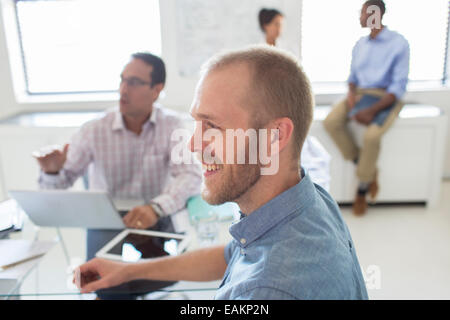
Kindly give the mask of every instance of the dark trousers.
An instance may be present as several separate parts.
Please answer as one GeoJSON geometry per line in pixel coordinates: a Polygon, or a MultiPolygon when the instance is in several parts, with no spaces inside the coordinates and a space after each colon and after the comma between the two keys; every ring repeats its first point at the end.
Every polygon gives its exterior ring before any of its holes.
{"type": "MultiPolygon", "coordinates": [[[[98,297],[103,300],[125,300],[136,299],[137,297],[174,284],[175,282],[144,280],[136,280],[114,287],[100,290],[96,292],[98,297]]],[[[95,257],[96,253],[111,240],[123,230],[109,230],[87,229],[87,259],[89,260],[95,257]]],[[[170,217],[166,217],[159,220],[157,224],[148,230],[152,230],[166,232],[174,232],[174,230],[170,217]]]]}

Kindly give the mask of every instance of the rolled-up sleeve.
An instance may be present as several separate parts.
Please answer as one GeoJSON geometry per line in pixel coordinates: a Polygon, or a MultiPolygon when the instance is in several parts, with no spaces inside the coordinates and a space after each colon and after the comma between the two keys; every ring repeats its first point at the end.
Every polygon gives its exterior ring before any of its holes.
{"type": "Polygon", "coordinates": [[[41,171],[38,182],[41,189],[66,189],[71,187],[74,183],[78,175],[67,172],[64,168],[57,174],[47,174],[41,171]]]}
{"type": "Polygon", "coordinates": [[[395,95],[397,99],[401,99],[405,94],[408,81],[409,71],[410,55],[410,51],[409,44],[406,42],[402,47],[399,53],[394,62],[392,73],[392,81],[386,90],[387,92],[395,95]]]}

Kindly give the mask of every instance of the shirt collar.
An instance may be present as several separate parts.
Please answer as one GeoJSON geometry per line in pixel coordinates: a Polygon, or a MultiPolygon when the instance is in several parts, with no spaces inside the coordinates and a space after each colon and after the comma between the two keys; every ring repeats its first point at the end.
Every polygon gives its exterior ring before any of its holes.
{"type": "Polygon", "coordinates": [[[315,196],[315,188],[309,176],[302,170],[302,178],[300,182],[271,200],[255,211],[248,215],[241,215],[241,220],[231,225],[229,229],[231,235],[237,240],[241,247],[246,247],[260,237],[283,221],[287,217],[293,214],[301,214],[304,209],[311,204],[315,196]]]}
{"type": "Polygon", "coordinates": [[[388,28],[387,26],[384,26],[382,30],[380,32],[375,38],[376,39],[371,39],[369,34],[367,37],[367,41],[385,41],[389,39],[390,39],[391,32],[388,28]]]}
{"type": "MultiPolygon", "coordinates": [[[[117,110],[115,113],[114,121],[113,122],[112,129],[113,131],[118,130],[126,130],[125,124],[121,112],[117,110]]],[[[144,125],[144,127],[148,125],[148,123],[156,124],[157,113],[159,112],[159,107],[155,105],[154,104],[153,109],[151,115],[149,119],[144,125]]]]}

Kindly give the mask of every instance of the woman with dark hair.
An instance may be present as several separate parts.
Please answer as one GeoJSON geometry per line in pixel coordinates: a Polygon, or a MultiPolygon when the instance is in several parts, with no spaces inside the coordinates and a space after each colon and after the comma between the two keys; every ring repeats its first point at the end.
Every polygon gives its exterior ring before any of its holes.
{"type": "Polygon", "coordinates": [[[268,9],[264,8],[259,11],[258,19],[260,27],[262,31],[265,35],[265,40],[268,45],[276,46],[276,40],[281,34],[284,16],[281,12],[275,9],[268,9]]]}

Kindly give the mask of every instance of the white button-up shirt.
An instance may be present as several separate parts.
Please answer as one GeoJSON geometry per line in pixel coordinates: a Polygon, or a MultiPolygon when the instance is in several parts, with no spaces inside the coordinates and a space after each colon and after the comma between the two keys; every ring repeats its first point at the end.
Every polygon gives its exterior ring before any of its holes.
{"type": "Polygon", "coordinates": [[[151,117],[144,125],[140,136],[126,129],[122,116],[119,111],[109,112],[102,118],[88,122],[72,137],[66,161],[62,170],[56,175],[51,175],[41,172],[39,183],[42,188],[67,188],[72,186],[76,179],[88,173],[90,190],[105,190],[115,199],[132,199],[143,200],[147,203],[152,202],[159,204],[163,211],[164,216],[177,212],[184,207],[188,198],[200,193],[201,177],[201,169],[198,163],[190,164],[174,164],[171,160],[171,151],[176,142],[171,141],[171,135],[174,130],[185,127],[179,115],[175,112],[155,105],[151,117]]]}

